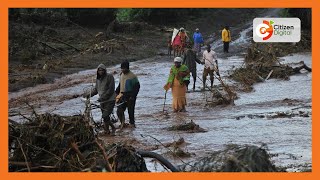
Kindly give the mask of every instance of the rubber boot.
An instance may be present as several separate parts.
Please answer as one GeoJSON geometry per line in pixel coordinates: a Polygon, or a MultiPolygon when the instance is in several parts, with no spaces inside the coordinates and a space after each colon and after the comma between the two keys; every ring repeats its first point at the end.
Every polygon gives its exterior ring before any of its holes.
{"type": "Polygon", "coordinates": [[[109,134],[108,135],[110,134],[109,125],[106,123],[104,123],[104,126],[105,134],[109,134]]]}
{"type": "Polygon", "coordinates": [[[111,123],[108,125],[110,125],[112,129],[111,134],[111,136],[115,136],[115,132],[116,130],[115,126],[111,123]]]}

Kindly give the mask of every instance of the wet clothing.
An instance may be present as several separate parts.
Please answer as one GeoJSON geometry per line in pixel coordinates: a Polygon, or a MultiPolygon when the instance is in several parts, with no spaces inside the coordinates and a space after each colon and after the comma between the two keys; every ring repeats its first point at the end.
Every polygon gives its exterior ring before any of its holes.
{"type": "Polygon", "coordinates": [[[229,50],[229,44],[231,40],[231,37],[230,30],[227,30],[225,27],[222,31],[222,40],[224,45],[223,46],[224,52],[227,52],[228,54],[229,50]]]}
{"type": "Polygon", "coordinates": [[[114,132],[115,130],[115,128],[112,122],[111,123],[110,114],[114,112],[113,111],[115,105],[115,101],[109,101],[105,102],[101,102],[100,105],[101,110],[102,114],[103,122],[104,120],[104,128],[107,133],[111,132],[109,130],[109,126],[111,127],[114,132]]]}
{"type": "Polygon", "coordinates": [[[187,32],[182,32],[180,31],[178,35],[179,36],[180,36],[181,43],[182,47],[185,47],[188,39],[188,37],[186,33],[187,32]]]}
{"type": "Polygon", "coordinates": [[[230,30],[228,30],[224,28],[222,31],[222,41],[225,42],[230,42],[231,41],[231,37],[230,30]]]}
{"type": "Polygon", "coordinates": [[[121,73],[120,78],[119,84],[116,90],[117,95],[118,94],[122,94],[122,96],[119,102],[118,103],[126,102],[124,104],[120,105],[117,109],[117,114],[119,118],[121,123],[125,123],[125,117],[124,112],[128,107],[129,119],[129,123],[134,125],[135,124],[134,111],[136,102],[136,98],[139,92],[140,88],[140,84],[138,79],[136,75],[130,71],[127,74],[121,73]]]}
{"type": "Polygon", "coordinates": [[[209,74],[210,76],[211,84],[211,88],[213,86],[214,76],[214,72],[215,70],[218,74],[218,68],[217,57],[216,53],[212,50],[211,49],[209,53],[208,50],[205,50],[203,54],[203,58],[202,60],[205,64],[204,63],[203,80],[203,89],[204,89],[206,81],[206,78],[209,74]]]}
{"type": "Polygon", "coordinates": [[[224,52],[227,52],[228,54],[229,50],[229,42],[223,42],[223,48],[224,52]]]}
{"type": "Polygon", "coordinates": [[[117,111],[117,115],[120,121],[121,122],[125,122],[125,115],[124,113],[127,107],[128,110],[129,118],[129,123],[134,125],[135,124],[134,111],[135,111],[136,97],[132,97],[132,98],[127,99],[125,103],[119,106],[118,105],[117,111]]]}
{"type": "Polygon", "coordinates": [[[173,96],[172,107],[175,112],[177,112],[183,110],[185,110],[186,102],[186,85],[184,84],[181,85],[178,79],[176,78],[175,77],[173,82],[172,89],[172,98],[173,96]]]}
{"type": "Polygon", "coordinates": [[[173,84],[174,78],[178,78],[177,79],[182,86],[184,83],[184,81],[190,81],[190,72],[187,66],[186,65],[182,65],[178,68],[177,69],[175,65],[174,64],[171,68],[169,77],[167,83],[173,84]]]}
{"type": "Polygon", "coordinates": [[[207,79],[205,78],[209,75],[210,76],[210,80],[213,81],[214,81],[214,70],[212,70],[208,68],[204,68],[203,75],[203,79],[207,79]]]}
{"type": "Polygon", "coordinates": [[[181,39],[179,35],[177,35],[174,39],[172,45],[173,46],[182,46],[181,39]]]}
{"type": "MultiPolygon", "coordinates": [[[[100,102],[107,101],[113,101],[115,100],[115,96],[114,87],[115,89],[114,79],[113,75],[106,73],[102,76],[100,76],[97,72],[96,84],[94,88],[91,93],[91,96],[95,96],[93,95],[99,94],[99,96],[100,102]]],[[[100,68],[105,70],[106,72],[106,68],[105,65],[101,64],[100,64],[97,69],[99,69],[100,68]]]]}
{"type": "Polygon", "coordinates": [[[201,52],[201,44],[202,44],[204,43],[202,35],[200,32],[195,32],[193,36],[194,44],[194,50],[199,53],[201,52]]]}
{"type": "Polygon", "coordinates": [[[194,48],[193,46],[194,49],[198,54],[201,53],[201,44],[199,43],[194,43],[194,48]]]}
{"type": "Polygon", "coordinates": [[[175,112],[183,110],[185,110],[186,102],[186,87],[187,85],[190,81],[190,72],[187,66],[185,65],[181,65],[178,69],[174,64],[171,68],[169,77],[166,86],[171,86],[172,90],[172,94],[173,98],[172,107],[175,112]]]}
{"type": "Polygon", "coordinates": [[[120,78],[119,84],[116,90],[116,92],[117,94],[122,93],[127,96],[134,97],[136,97],[138,93],[140,88],[140,84],[136,75],[130,71],[127,74],[121,73],[120,78]]]}
{"type": "Polygon", "coordinates": [[[115,132],[115,128],[113,125],[110,120],[110,115],[113,111],[113,110],[115,103],[115,94],[114,90],[115,88],[115,84],[113,75],[106,73],[106,67],[104,64],[100,64],[97,69],[97,76],[95,88],[92,90],[91,95],[92,96],[99,94],[99,100],[102,113],[102,117],[104,121],[104,126],[106,133],[110,132],[109,130],[109,126],[111,126],[113,132],[114,130],[115,132]],[[103,69],[105,70],[105,74],[101,76],[98,72],[98,69],[103,69]]]}
{"type": "Polygon", "coordinates": [[[193,50],[189,49],[188,48],[184,55],[183,61],[183,65],[184,63],[188,68],[194,78],[196,78],[197,64],[195,63],[201,64],[201,61],[197,58],[196,54],[193,50]]]}
{"type": "Polygon", "coordinates": [[[208,50],[205,50],[203,53],[202,63],[203,62],[204,62],[205,68],[210,68],[208,69],[213,70],[217,69],[217,57],[216,53],[212,50],[211,49],[209,53],[208,50]]]}

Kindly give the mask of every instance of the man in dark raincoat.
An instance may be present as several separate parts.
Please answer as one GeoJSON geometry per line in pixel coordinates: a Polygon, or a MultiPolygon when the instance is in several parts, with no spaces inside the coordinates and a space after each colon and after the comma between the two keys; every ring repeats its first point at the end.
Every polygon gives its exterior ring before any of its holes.
{"type": "Polygon", "coordinates": [[[102,112],[102,116],[104,123],[104,127],[106,135],[107,134],[115,135],[115,131],[116,129],[110,119],[110,115],[113,111],[113,109],[115,105],[115,83],[113,75],[108,73],[107,72],[106,66],[104,64],[100,64],[97,69],[97,73],[96,84],[91,93],[87,93],[84,95],[88,98],[93,96],[99,93],[99,97],[98,101],[100,102],[100,107],[102,112]],[[111,134],[109,127],[111,127],[111,134]]]}
{"type": "MultiPolygon", "coordinates": [[[[204,64],[197,58],[196,52],[193,50],[192,50],[190,46],[188,46],[184,55],[183,60],[183,64],[185,64],[188,68],[192,75],[194,81],[193,86],[193,90],[195,90],[195,86],[197,75],[197,65],[196,63],[200,64],[204,64]]],[[[188,87],[187,88],[188,90],[188,87]]]]}

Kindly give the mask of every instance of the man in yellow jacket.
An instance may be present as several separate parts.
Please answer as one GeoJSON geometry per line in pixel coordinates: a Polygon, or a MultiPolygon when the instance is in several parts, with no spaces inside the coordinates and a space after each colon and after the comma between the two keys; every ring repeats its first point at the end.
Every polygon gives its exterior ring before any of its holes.
{"type": "Polygon", "coordinates": [[[230,52],[228,51],[229,49],[229,44],[231,40],[231,36],[229,28],[229,26],[225,26],[225,27],[222,31],[222,40],[224,44],[224,52],[226,53],[230,52]]]}

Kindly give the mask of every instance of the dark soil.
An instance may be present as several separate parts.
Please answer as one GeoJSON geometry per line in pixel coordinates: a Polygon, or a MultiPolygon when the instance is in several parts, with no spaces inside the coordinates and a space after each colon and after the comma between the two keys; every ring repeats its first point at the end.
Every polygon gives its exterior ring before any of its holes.
{"type": "MultiPolygon", "coordinates": [[[[118,64],[125,60],[134,61],[157,55],[164,55],[163,51],[166,47],[166,41],[171,32],[166,31],[168,25],[150,25],[145,23],[139,22],[135,24],[126,24],[116,27],[111,35],[108,28],[99,28],[81,27],[75,24],[68,22],[62,23],[63,19],[52,20],[57,22],[50,25],[43,25],[28,21],[18,22],[10,20],[9,25],[9,92],[17,91],[23,88],[34,86],[38,84],[49,83],[60,77],[83,70],[96,68],[101,62],[108,66],[118,64]],[[114,42],[102,47],[103,43],[110,40],[114,42]]],[[[230,26],[235,38],[242,29],[242,25],[249,21],[258,14],[265,13],[267,9],[229,9],[211,9],[196,17],[185,17],[186,21],[176,23],[170,25],[170,29],[184,27],[188,32],[189,36],[192,36],[194,28],[198,27],[202,33],[207,44],[219,38],[223,26],[227,24],[230,26]]]]}

